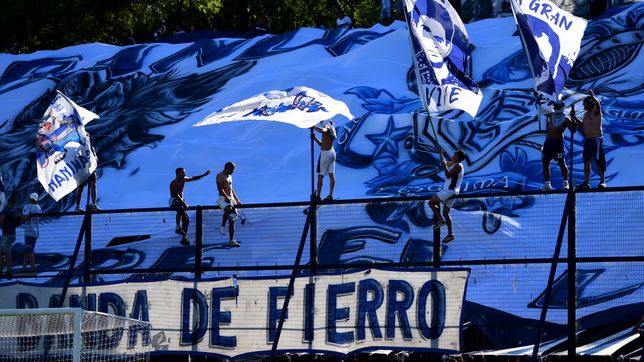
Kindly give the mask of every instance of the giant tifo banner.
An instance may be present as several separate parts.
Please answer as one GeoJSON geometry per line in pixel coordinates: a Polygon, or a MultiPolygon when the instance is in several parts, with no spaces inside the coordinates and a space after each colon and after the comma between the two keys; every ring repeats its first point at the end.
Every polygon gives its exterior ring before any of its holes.
{"type": "MultiPolygon", "coordinates": [[[[225,107],[268,91],[305,85],[347,105],[353,117],[336,116],[336,199],[374,197],[373,203],[320,205],[317,222],[318,262],[328,264],[350,264],[355,262],[430,263],[434,260],[432,218],[427,202],[386,202],[390,196],[433,196],[444,184],[436,142],[449,152],[461,147],[467,154],[462,193],[537,191],[543,184],[541,148],[546,136],[544,120],[538,120],[533,78],[509,7],[510,17],[465,23],[472,46],[472,78],[483,95],[475,120],[428,119],[420,100],[405,22],[354,29],[296,29],[288,33],[249,38],[202,37],[190,33],[175,43],[152,43],[122,47],[103,44],[88,44],[21,55],[0,54],[0,168],[6,196],[16,196],[20,208],[31,192],[41,191],[33,155],[35,136],[43,115],[58,90],[83,107],[102,117],[86,125],[98,155],[98,202],[103,209],[165,207],[176,167],[184,167],[190,177],[210,168],[216,174],[227,161],[235,161],[234,188],[243,204],[309,200],[311,189],[311,142],[309,130],[278,122],[236,122],[197,128],[193,125],[225,107]]],[[[581,101],[592,88],[601,102],[608,187],[643,185],[644,174],[639,166],[644,155],[644,114],[643,49],[644,2],[627,6],[615,7],[587,25],[577,58],[564,87],[563,101],[583,115],[581,101]]],[[[614,263],[594,261],[608,256],[637,258],[644,254],[641,230],[644,220],[641,205],[642,193],[594,192],[577,194],[577,254],[590,259],[577,269],[578,291],[577,325],[598,341],[607,336],[593,332],[634,323],[644,312],[643,269],[638,261],[614,263]]],[[[452,210],[456,240],[441,246],[441,262],[462,263],[467,260],[552,259],[565,198],[564,193],[535,196],[487,197],[458,201],[452,210]]],[[[469,350],[513,348],[533,344],[543,305],[550,266],[549,262],[505,265],[472,265],[463,310],[464,335],[463,344],[469,350]]],[[[167,270],[195,270],[195,213],[190,211],[189,246],[181,246],[174,230],[175,213],[170,210],[92,215],[92,270],[107,273],[92,275],[92,283],[149,283],[152,275],[124,271],[157,269],[154,278],[192,280],[193,273],[172,273],[167,270]],[[136,235],[150,238],[129,238],[130,243],[114,242],[136,235]]],[[[220,210],[204,210],[203,267],[229,270],[204,272],[204,277],[284,278],[284,270],[256,272],[247,267],[293,265],[305,219],[304,206],[246,209],[247,223],[236,228],[241,248],[227,247],[228,237],[218,233],[222,217],[220,210]]],[[[62,287],[84,215],[43,220],[35,250],[38,276],[29,280],[43,288],[62,287]]],[[[554,343],[566,335],[568,269],[559,263],[546,324],[547,337],[554,343]]],[[[184,197],[190,205],[214,205],[217,196],[214,175],[186,185],[184,197]]],[[[583,134],[565,132],[566,160],[574,181],[581,182],[583,171],[583,134]]],[[[44,198],[39,202],[45,211],[69,211],[75,200],[44,198]]],[[[13,248],[14,272],[18,272],[24,255],[24,230],[19,227],[13,248]]],[[[552,186],[560,189],[562,180],[558,166],[551,165],[552,186]]],[[[75,266],[77,275],[82,275],[84,259],[82,252],[75,266]]],[[[16,282],[2,279],[0,284],[12,289],[16,282]]],[[[311,262],[306,247],[301,265],[311,262]]],[[[600,180],[592,171],[591,184],[595,187],[600,180]]],[[[38,303],[48,305],[48,295],[38,303]]]]}
{"type": "MultiPolygon", "coordinates": [[[[354,351],[386,348],[423,350],[460,351],[460,326],[468,270],[462,269],[371,269],[344,273],[310,276],[296,278],[293,293],[279,341],[279,351],[320,351],[346,353],[354,351]]],[[[125,283],[70,288],[66,305],[100,311],[151,322],[152,332],[141,331],[139,338],[152,345],[154,350],[165,350],[213,353],[231,357],[270,351],[282,313],[289,278],[230,278],[208,281],[175,281],[125,283]]],[[[0,302],[0,308],[33,308],[54,305],[60,300],[60,289],[18,284],[13,288],[3,288],[6,293],[0,302]]],[[[133,340],[136,336],[122,339],[121,343],[133,340]]]]}
{"type": "MultiPolygon", "coordinates": [[[[244,203],[309,201],[311,153],[309,131],[277,122],[238,122],[196,128],[192,126],[218,110],[267,91],[305,85],[347,105],[353,117],[335,116],[338,137],[334,146],[337,156],[335,197],[342,199],[370,196],[434,195],[434,190],[418,189],[414,185],[443,181],[435,143],[441,144],[449,154],[459,147],[467,152],[465,180],[470,186],[465,191],[497,191],[500,184],[475,184],[479,178],[510,178],[505,191],[535,191],[543,185],[540,148],[545,138],[545,120],[538,120],[533,80],[513,17],[465,24],[472,50],[472,77],[483,95],[475,120],[434,119],[435,135],[426,116],[414,114],[423,110],[414,73],[407,26],[402,22],[365,29],[298,29],[288,33],[251,38],[198,38],[179,44],[152,43],[122,47],[103,44],[85,44],[51,51],[17,55],[0,54],[0,158],[6,193],[16,196],[20,202],[39,187],[33,158],[34,138],[42,117],[58,89],[80,106],[102,117],[86,125],[98,155],[99,203],[103,209],[167,205],[168,185],[177,167],[184,167],[189,175],[222,168],[227,161],[236,162],[234,189],[244,203]]],[[[574,104],[580,117],[584,112],[580,101],[592,88],[602,104],[608,186],[641,185],[642,173],[635,167],[626,167],[644,156],[643,117],[644,87],[641,78],[642,52],[641,28],[644,21],[644,3],[614,8],[588,25],[574,66],[570,71],[563,98],[568,106],[574,104]]],[[[215,204],[214,179],[191,183],[184,192],[189,205],[215,204]]],[[[583,135],[576,131],[571,148],[569,131],[565,133],[566,155],[574,154],[573,177],[581,182],[583,135]]],[[[70,196],[57,201],[47,197],[40,203],[44,210],[68,210],[75,202],[70,196]]],[[[552,167],[552,185],[561,187],[560,169],[552,167]]],[[[600,180],[592,173],[591,185],[600,180]]]]}

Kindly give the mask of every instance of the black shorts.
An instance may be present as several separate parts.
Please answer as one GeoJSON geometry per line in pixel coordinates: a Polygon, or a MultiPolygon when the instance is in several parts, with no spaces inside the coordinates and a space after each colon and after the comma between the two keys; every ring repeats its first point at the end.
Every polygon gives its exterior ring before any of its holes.
{"type": "Polygon", "coordinates": [[[542,152],[542,160],[546,162],[550,162],[554,159],[558,161],[564,159],[564,146],[563,139],[558,139],[546,138],[541,150],[542,152]]]}
{"type": "Polygon", "coordinates": [[[89,182],[91,182],[95,183],[96,181],[96,173],[94,172],[81,184],[81,188],[82,187],[86,186],[89,182]]]}
{"type": "Polygon", "coordinates": [[[586,163],[586,161],[595,160],[599,168],[604,171],[606,170],[606,166],[605,155],[603,147],[603,138],[601,137],[594,138],[586,139],[584,143],[583,155],[583,159],[586,163]]]}
{"type": "Polygon", "coordinates": [[[171,210],[175,211],[178,215],[185,217],[185,219],[188,219],[188,215],[183,203],[176,199],[173,199],[170,205],[171,210]]]}
{"type": "Polygon", "coordinates": [[[25,251],[29,252],[33,252],[34,250],[37,239],[36,237],[25,235],[25,251]]]}

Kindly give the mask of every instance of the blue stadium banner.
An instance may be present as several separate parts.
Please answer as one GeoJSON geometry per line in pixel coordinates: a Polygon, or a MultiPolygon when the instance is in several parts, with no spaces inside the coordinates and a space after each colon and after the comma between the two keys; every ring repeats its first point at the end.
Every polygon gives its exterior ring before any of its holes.
{"type": "Polygon", "coordinates": [[[457,109],[462,110],[475,117],[482,99],[482,94],[478,86],[468,75],[467,66],[471,52],[471,47],[465,27],[458,15],[447,0],[405,0],[407,23],[410,37],[412,54],[417,78],[420,98],[429,113],[457,109]]]}
{"type": "Polygon", "coordinates": [[[545,111],[551,111],[554,103],[561,99],[563,89],[571,69],[579,54],[581,41],[587,24],[586,20],[575,16],[557,7],[553,2],[546,0],[512,0],[511,4],[525,51],[532,71],[535,83],[534,87],[540,104],[545,111]]]}
{"type": "MultiPolygon", "coordinates": [[[[278,344],[280,352],[319,351],[344,354],[359,350],[385,349],[426,350],[453,352],[461,350],[460,324],[469,270],[460,268],[431,269],[418,268],[414,269],[371,269],[296,278],[283,329],[278,344]]],[[[227,357],[237,357],[271,351],[288,288],[289,277],[264,277],[260,278],[227,278],[208,281],[173,280],[121,283],[70,288],[64,306],[93,308],[99,311],[149,321],[152,328],[151,335],[127,335],[138,332],[126,331],[119,343],[130,343],[138,338],[150,339],[154,350],[215,353],[227,357]]],[[[59,300],[60,288],[17,283],[0,288],[5,297],[0,300],[0,308],[34,308],[52,306],[59,300]]]]}
{"type": "Polygon", "coordinates": [[[57,201],[74,190],[88,178],[95,170],[97,166],[97,158],[93,150],[89,136],[85,130],[85,124],[100,117],[96,114],[79,106],[60,92],[58,92],[43,116],[38,128],[36,142],[36,164],[39,181],[50,196],[57,201]]]}

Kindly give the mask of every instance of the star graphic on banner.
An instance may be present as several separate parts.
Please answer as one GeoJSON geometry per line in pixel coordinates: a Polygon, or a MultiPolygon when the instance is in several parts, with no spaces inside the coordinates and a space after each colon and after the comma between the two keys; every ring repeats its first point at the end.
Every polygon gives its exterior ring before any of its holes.
{"type": "Polygon", "coordinates": [[[383,133],[365,135],[369,140],[376,145],[376,149],[374,152],[374,157],[376,157],[383,153],[387,153],[395,157],[398,155],[398,142],[405,138],[412,127],[408,126],[406,127],[396,128],[394,122],[393,117],[390,117],[388,121],[387,127],[383,133]]]}

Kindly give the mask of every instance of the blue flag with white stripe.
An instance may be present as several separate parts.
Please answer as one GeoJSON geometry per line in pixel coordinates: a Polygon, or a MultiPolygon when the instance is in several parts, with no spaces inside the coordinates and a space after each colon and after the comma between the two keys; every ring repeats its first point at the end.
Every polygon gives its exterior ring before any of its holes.
{"type": "Polygon", "coordinates": [[[526,53],[532,70],[535,83],[534,88],[537,94],[539,104],[547,111],[551,111],[553,106],[561,97],[566,80],[571,69],[579,53],[581,41],[587,24],[586,20],[575,16],[559,8],[549,0],[512,0],[511,4],[526,53]]]}
{"type": "Polygon", "coordinates": [[[420,98],[429,113],[457,109],[462,110],[475,117],[483,96],[477,84],[468,76],[468,66],[471,48],[465,27],[458,15],[447,0],[405,0],[406,14],[420,98]]]}

